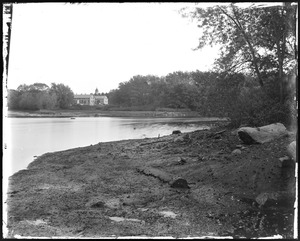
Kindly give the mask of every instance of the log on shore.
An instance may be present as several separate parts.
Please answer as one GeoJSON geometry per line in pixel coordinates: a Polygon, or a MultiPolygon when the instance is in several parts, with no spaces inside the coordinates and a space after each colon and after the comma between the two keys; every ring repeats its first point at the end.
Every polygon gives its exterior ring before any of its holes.
{"type": "Polygon", "coordinates": [[[260,127],[255,128],[249,127],[245,127],[239,128],[237,132],[240,139],[242,141],[246,144],[261,144],[272,141],[272,140],[277,139],[288,134],[288,132],[284,125],[280,123],[275,123],[277,124],[272,124],[260,127]]]}
{"type": "Polygon", "coordinates": [[[175,188],[185,188],[189,189],[188,182],[184,179],[180,177],[175,177],[170,174],[160,170],[156,168],[148,167],[144,167],[140,168],[141,167],[137,168],[137,171],[144,174],[148,176],[152,176],[157,178],[161,181],[170,185],[170,187],[175,188]]]}

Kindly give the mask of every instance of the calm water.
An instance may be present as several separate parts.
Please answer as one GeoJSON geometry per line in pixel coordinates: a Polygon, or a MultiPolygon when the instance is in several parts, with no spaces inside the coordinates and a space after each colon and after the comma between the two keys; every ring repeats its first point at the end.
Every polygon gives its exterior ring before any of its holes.
{"type": "Polygon", "coordinates": [[[137,139],[162,136],[171,134],[173,130],[179,130],[185,132],[209,128],[209,124],[201,123],[199,118],[191,118],[187,119],[179,118],[138,118],[94,117],[81,117],[76,119],[64,118],[7,118],[4,143],[6,143],[4,155],[4,168],[6,175],[10,175],[22,169],[25,169],[30,162],[34,160],[34,156],[38,156],[48,152],[59,151],[77,147],[81,147],[102,142],[130,139],[137,139]]]}

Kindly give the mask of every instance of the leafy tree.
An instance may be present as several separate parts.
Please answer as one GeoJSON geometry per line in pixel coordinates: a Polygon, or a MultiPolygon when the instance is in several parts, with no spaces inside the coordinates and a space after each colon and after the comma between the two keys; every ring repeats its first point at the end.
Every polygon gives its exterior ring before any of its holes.
{"type": "Polygon", "coordinates": [[[295,45],[296,21],[296,6],[292,6],[291,3],[285,2],[283,7],[264,8],[259,20],[260,25],[265,26],[262,30],[257,37],[261,39],[260,46],[266,49],[271,53],[265,56],[263,60],[267,62],[269,59],[269,66],[271,71],[277,70],[278,74],[279,87],[280,91],[280,99],[282,103],[286,95],[285,88],[287,76],[294,70],[295,64],[295,53],[296,49],[295,45]]]}
{"type": "Polygon", "coordinates": [[[50,95],[55,95],[57,99],[57,102],[56,107],[64,109],[70,107],[72,104],[74,100],[74,94],[70,87],[66,86],[62,84],[58,84],[52,83],[51,85],[50,92],[49,90],[50,95]]]}
{"type": "Polygon", "coordinates": [[[17,91],[19,91],[21,93],[26,92],[31,90],[31,86],[29,85],[24,84],[19,86],[18,85],[17,91]]]}
{"type": "Polygon", "coordinates": [[[43,83],[34,83],[31,87],[30,85],[31,88],[36,90],[43,91],[48,91],[49,90],[49,86],[43,83]]]}
{"type": "Polygon", "coordinates": [[[19,86],[16,90],[9,90],[8,95],[8,109],[23,109],[32,110],[47,109],[62,108],[66,108],[72,104],[73,99],[74,95],[70,88],[61,84],[53,84],[50,89],[48,85],[41,83],[36,83],[32,85],[28,85],[24,84],[19,86]]]}
{"type": "Polygon", "coordinates": [[[30,110],[38,110],[39,108],[39,104],[36,97],[34,92],[30,91],[25,91],[27,92],[22,93],[21,98],[20,96],[19,106],[21,109],[30,110]]]}
{"type": "Polygon", "coordinates": [[[271,67],[276,68],[279,73],[280,89],[280,96],[283,101],[283,88],[284,66],[292,65],[290,59],[294,50],[293,43],[295,40],[295,8],[289,3],[282,6],[267,8],[239,8],[233,3],[226,6],[217,6],[204,9],[197,7],[192,12],[183,14],[183,16],[190,17],[198,22],[198,26],[204,32],[199,40],[199,45],[197,49],[201,48],[208,44],[210,45],[221,44],[221,56],[216,62],[218,70],[229,72],[234,72],[255,73],[260,86],[264,86],[264,80],[262,75],[262,71],[269,70],[271,67]]]}
{"type": "Polygon", "coordinates": [[[9,109],[18,109],[19,107],[19,102],[21,94],[19,91],[11,89],[12,90],[8,90],[7,102],[8,108],[9,109]]]}

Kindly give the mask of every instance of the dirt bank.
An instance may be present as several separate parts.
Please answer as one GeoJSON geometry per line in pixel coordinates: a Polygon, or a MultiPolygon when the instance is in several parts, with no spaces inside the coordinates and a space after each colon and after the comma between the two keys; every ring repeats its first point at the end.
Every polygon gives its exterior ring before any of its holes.
{"type": "Polygon", "coordinates": [[[293,238],[295,183],[295,165],[283,165],[278,159],[287,155],[286,147],[295,137],[290,135],[262,145],[243,145],[233,131],[222,127],[209,130],[197,131],[186,134],[175,134],[158,138],[101,143],[95,145],[42,155],[29,165],[26,170],[22,170],[10,177],[8,196],[8,221],[9,237],[16,235],[39,237],[67,236],[72,237],[153,236],[191,237],[210,236],[255,237],[271,236],[279,234],[285,238],[293,238]],[[187,181],[187,186],[171,186],[172,181],[179,177],[187,181]],[[277,198],[260,200],[256,199],[258,194],[273,193],[277,198]]]}

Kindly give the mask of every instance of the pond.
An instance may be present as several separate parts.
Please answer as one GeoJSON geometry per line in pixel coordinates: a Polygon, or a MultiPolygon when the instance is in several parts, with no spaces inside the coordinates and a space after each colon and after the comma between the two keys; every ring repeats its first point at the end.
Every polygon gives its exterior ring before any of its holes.
{"type": "Polygon", "coordinates": [[[10,175],[22,169],[25,169],[34,158],[48,152],[54,152],[73,148],[86,146],[103,142],[115,141],[129,139],[138,139],[162,136],[172,134],[172,130],[180,130],[182,133],[196,130],[209,129],[211,125],[206,119],[196,118],[128,118],[106,117],[79,117],[75,118],[6,118],[5,139],[4,166],[6,175],[10,175]]]}

